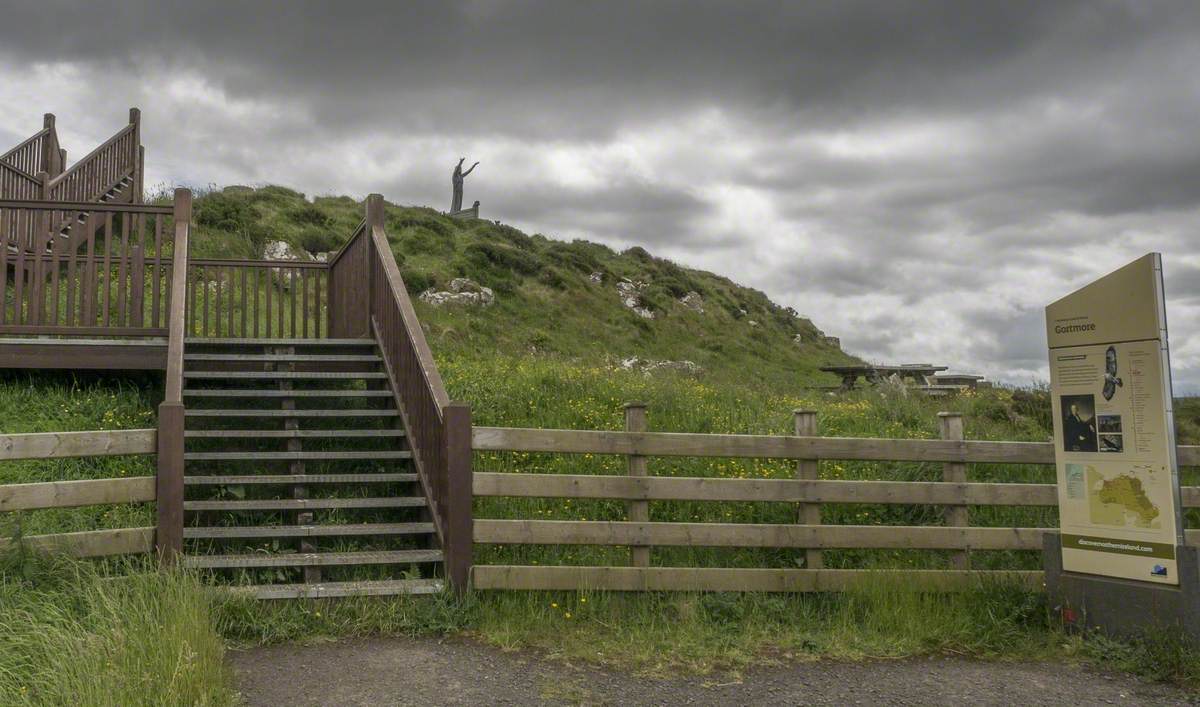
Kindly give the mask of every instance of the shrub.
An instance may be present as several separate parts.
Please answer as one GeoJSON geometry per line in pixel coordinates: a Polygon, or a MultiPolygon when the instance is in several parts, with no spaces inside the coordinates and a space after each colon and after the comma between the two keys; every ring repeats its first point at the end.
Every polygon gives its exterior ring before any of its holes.
{"type": "Polygon", "coordinates": [[[287,211],[287,218],[298,224],[325,227],[331,226],[331,219],[323,210],[312,204],[305,204],[287,211]]]}
{"type": "Polygon", "coordinates": [[[314,253],[334,251],[341,246],[343,239],[324,227],[309,225],[300,230],[296,237],[296,241],[302,248],[310,253],[314,253]]]}
{"type": "Polygon", "coordinates": [[[406,289],[410,295],[415,296],[434,286],[435,280],[433,276],[429,273],[411,268],[401,268],[401,276],[404,282],[406,289]]]}
{"type": "Polygon", "coordinates": [[[568,288],[568,281],[561,271],[552,267],[547,267],[538,275],[538,281],[543,284],[554,289],[560,290],[564,290],[568,288]]]}

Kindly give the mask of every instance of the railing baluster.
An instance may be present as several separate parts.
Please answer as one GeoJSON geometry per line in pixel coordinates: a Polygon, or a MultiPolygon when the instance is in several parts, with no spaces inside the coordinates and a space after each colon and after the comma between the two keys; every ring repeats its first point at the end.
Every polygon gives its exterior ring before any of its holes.
{"type": "Polygon", "coordinates": [[[240,269],[241,273],[241,280],[240,284],[241,292],[241,337],[246,339],[248,335],[247,328],[247,277],[249,268],[244,267],[240,269]]]}
{"type": "Polygon", "coordinates": [[[111,251],[113,242],[112,231],[113,219],[111,213],[106,213],[105,217],[104,232],[103,282],[102,310],[101,325],[105,327],[109,326],[110,319],[111,285],[112,274],[111,267],[111,251]]]}

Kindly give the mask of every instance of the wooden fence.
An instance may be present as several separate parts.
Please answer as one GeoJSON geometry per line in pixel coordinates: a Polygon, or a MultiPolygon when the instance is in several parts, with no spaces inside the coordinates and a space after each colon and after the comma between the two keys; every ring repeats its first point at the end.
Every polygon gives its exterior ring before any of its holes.
{"type": "Polygon", "coordinates": [[[322,262],[192,259],[188,263],[187,314],[186,335],[211,338],[324,338],[329,328],[328,303],[330,298],[328,267],[322,262]]]}
{"type": "MultiPolygon", "coordinates": [[[[797,591],[839,591],[876,576],[877,570],[825,569],[822,551],[853,548],[953,550],[949,569],[887,571],[916,586],[944,589],[962,587],[981,576],[1005,574],[1039,587],[1041,571],[971,571],[971,550],[1041,550],[1044,528],[970,527],[969,506],[1056,506],[1055,484],[966,482],[967,463],[1052,465],[1055,457],[1051,443],[963,441],[961,417],[947,412],[941,415],[943,440],[817,437],[814,412],[796,411],[796,436],[645,433],[642,407],[627,407],[627,432],[476,427],[473,432],[474,451],[573,454],[627,455],[628,476],[475,472],[474,496],[621,500],[630,504],[627,521],[507,519],[474,519],[474,540],[482,544],[630,546],[630,567],[476,565],[472,576],[478,589],[797,591]],[[806,568],[751,569],[650,566],[649,548],[656,546],[803,548],[806,568]],[[702,523],[650,522],[646,507],[649,501],[780,502],[796,504],[798,524],[702,523]],[[794,479],[659,477],[647,475],[646,458],[672,456],[797,460],[794,479]],[[869,504],[943,505],[943,526],[821,525],[820,504],[869,504]],[[816,479],[817,460],[930,462],[943,463],[943,481],[850,481],[816,479]]],[[[1185,466],[1200,465],[1200,447],[1180,446],[1179,463],[1185,466]]],[[[1186,487],[1183,494],[1185,508],[1200,507],[1200,487],[1186,487]]],[[[1187,530],[1188,543],[1200,542],[1200,530],[1187,530]]]]}
{"type": "MultiPolygon", "coordinates": [[[[7,512],[155,501],[155,476],[117,478],[0,485],[0,513],[7,512]]],[[[27,459],[59,459],[63,458],[155,454],[157,432],[153,429],[0,435],[0,461],[27,459]]],[[[79,557],[90,557],[153,552],[155,537],[155,527],[137,527],[23,537],[22,541],[34,548],[61,551],[79,557]]],[[[12,541],[0,538],[0,550],[12,541]]]]}

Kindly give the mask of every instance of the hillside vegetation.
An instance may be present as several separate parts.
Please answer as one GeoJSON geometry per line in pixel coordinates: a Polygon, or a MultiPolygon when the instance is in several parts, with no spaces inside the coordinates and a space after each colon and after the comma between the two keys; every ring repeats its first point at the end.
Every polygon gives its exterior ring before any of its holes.
{"type": "MultiPolygon", "coordinates": [[[[698,375],[727,385],[779,390],[838,381],[816,370],[821,365],[855,360],[826,341],[822,332],[797,312],[773,303],[761,292],[711,273],[685,268],[635,247],[619,253],[605,246],[581,240],[566,242],[482,219],[463,221],[448,218],[433,209],[387,204],[386,232],[407,287],[414,297],[427,289],[446,290],[453,279],[464,276],[496,293],[491,307],[448,305],[436,308],[418,300],[415,306],[439,358],[544,356],[592,366],[617,367],[622,360],[693,362],[700,369],[698,375]],[[645,286],[636,295],[639,306],[654,314],[645,318],[624,304],[617,285],[624,280],[645,286]],[[698,310],[680,301],[695,292],[698,310]]],[[[262,188],[232,187],[200,193],[195,202],[194,257],[260,257],[267,242],[283,240],[307,254],[334,251],[346,241],[363,217],[363,204],[347,197],[318,197],[309,202],[302,193],[270,185],[262,188]]]]}

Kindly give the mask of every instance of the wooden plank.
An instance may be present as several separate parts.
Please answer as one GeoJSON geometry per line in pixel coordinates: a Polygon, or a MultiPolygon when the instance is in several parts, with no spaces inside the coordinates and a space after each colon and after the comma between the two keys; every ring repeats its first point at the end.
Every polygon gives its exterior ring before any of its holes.
{"type": "Polygon", "coordinates": [[[156,429],[133,429],[127,430],[44,433],[0,435],[0,460],[9,460],[39,458],[53,458],[153,454],[156,450],[156,429]]]}
{"type": "Polygon", "coordinates": [[[510,451],[607,454],[639,454],[647,456],[712,456],[716,457],[863,460],[874,461],[975,462],[1044,464],[1054,464],[1053,446],[1049,443],[821,437],[671,433],[638,433],[615,431],[474,427],[473,432],[473,448],[477,451],[510,451]]]}
{"type": "MultiPolygon", "coordinates": [[[[63,552],[76,557],[95,557],[128,554],[149,553],[153,548],[155,527],[140,527],[123,529],[88,531],[60,534],[23,537],[21,542],[34,549],[51,552],[63,552]]],[[[0,538],[0,552],[12,546],[13,540],[0,538]]]]}
{"type": "MultiPolygon", "coordinates": [[[[106,213],[112,212],[127,213],[159,214],[170,215],[174,208],[170,205],[159,205],[120,203],[84,202],[60,201],[54,199],[54,208],[58,210],[106,213]]],[[[0,209],[31,210],[41,210],[46,208],[46,202],[38,200],[0,200],[0,209]]]]}
{"type": "Polygon", "coordinates": [[[93,346],[67,346],[58,341],[45,340],[43,344],[13,344],[7,339],[0,339],[0,368],[29,369],[51,369],[136,370],[162,370],[166,367],[167,349],[165,341],[144,347],[132,347],[123,345],[132,342],[114,341],[93,346]]]}
{"type": "Polygon", "coordinates": [[[154,501],[155,497],[155,476],[140,476],[135,477],[0,485],[0,512],[95,505],[154,501]]]}
{"type": "Polygon", "coordinates": [[[926,549],[1041,550],[1044,528],[909,526],[877,526],[708,523],[631,522],[623,521],[564,521],[475,519],[474,541],[489,544],[531,544],[546,545],[567,544],[623,546],[656,545],[703,547],[844,548],[926,549]]]}
{"type": "Polygon", "coordinates": [[[481,590],[592,590],[623,591],[703,591],[842,592],[886,582],[920,591],[952,591],[968,589],[989,581],[1017,581],[1033,590],[1040,589],[1045,576],[1039,571],[869,570],[741,569],[656,567],[644,568],[624,567],[479,565],[473,568],[474,588],[481,590]]]}
{"type": "MultiPolygon", "coordinates": [[[[1052,484],[1000,483],[971,483],[955,484],[939,482],[700,478],[696,477],[661,477],[631,478],[618,476],[474,472],[474,493],[478,496],[501,496],[555,498],[581,498],[661,500],[911,504],[947,505],[951,504],[986,505],[1057,506],[1056,486],[1052,484]]],[[[1200,505],[1200,489],[1192,489],[1193,493],[1185,494],[1185,505],[1200,505]]]]}

